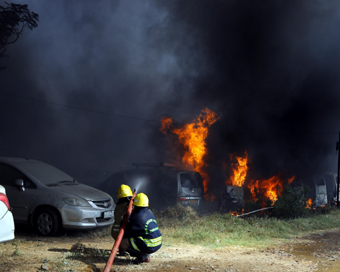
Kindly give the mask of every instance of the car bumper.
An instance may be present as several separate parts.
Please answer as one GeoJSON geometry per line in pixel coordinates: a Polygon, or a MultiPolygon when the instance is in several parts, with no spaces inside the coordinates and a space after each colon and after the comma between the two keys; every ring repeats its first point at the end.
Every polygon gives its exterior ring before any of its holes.
{"type": "Polygon", "coordinates": [[[107,226],[113,224],[114,220],[114,213],[113,215],[114,208],[104,209],[97,209],[90,207],[73,206],[69,205],[64,205],[60,211],[64,228],[69,229],[88,229],[107,226]],[[112,211],[112,215],[107,216],[107,214],[110,214],[112,211]]]}
{"type": "Polygon", "coordinates": [[[15,238],[14,231],[15,231],[15,227],[12,213],[11,211],[7,211],[0,221],[0,242],[4,242],[12,240],[15,238]]]}
{"type": "Polygon", "coordinates": [[[192,197],[178,197],[177,202],[183,205],[183,206],[187,206],[198,207],[200,205],[201,199],[202,198],[192,197]]]}

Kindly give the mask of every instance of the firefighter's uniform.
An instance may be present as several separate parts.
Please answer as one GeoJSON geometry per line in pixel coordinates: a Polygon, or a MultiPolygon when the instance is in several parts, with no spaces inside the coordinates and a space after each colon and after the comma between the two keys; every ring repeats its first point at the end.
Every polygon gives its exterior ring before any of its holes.
{"type": "Polygon", "coordinates": [[[162,246],[162,235],[158,227],[155,217],[151,211],[148,207],[148,199],[146,195],[140,192],[135,198],[133,203],[134,209],[127,224],[125,231],[124,237],[128,238],[131,246],[127,250],[131,255],[137,257],[137,261],[139,262],[149,261],[148,254],[154,253],[156,251],[162,246]]]}

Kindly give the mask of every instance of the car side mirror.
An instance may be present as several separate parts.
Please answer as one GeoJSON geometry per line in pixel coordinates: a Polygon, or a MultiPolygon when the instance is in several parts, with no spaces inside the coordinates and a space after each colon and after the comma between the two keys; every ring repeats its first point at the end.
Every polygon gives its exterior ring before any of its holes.
{"type": "Polygon", "coordinates": [[[16,179],[14,183],[16,187],[18,187],[20,191],[25,191],[24,182],[24,180],[22,179],[16,179]]]}

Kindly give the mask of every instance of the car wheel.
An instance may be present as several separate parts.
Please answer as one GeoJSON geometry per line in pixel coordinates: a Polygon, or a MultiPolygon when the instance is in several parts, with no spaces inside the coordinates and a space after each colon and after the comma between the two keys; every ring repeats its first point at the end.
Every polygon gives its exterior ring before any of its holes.
{"type": "Polygon", "coordinates": [[[59,233],[61,229],[61,221],[59,215],[55,210],[49,208],[45,208],[38,211],[35,218],[35,227],[38,234],[42,236],[51,236],[55,235],[59,233]]]}

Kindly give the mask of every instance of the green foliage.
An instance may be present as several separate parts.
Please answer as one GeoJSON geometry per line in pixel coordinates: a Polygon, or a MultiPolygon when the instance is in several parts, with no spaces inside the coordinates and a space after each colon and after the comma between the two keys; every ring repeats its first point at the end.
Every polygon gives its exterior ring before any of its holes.
{"type": "Polygon", "coordinates": [[[275,203],[273,207],[271,215],[277,218],[283,219],[287,219],[303,217],[307,216],[309,214],[309,210],[305,208],[305,204],[307,200],[305,196],[307,195],[309,189],[307,188],[297,190],[290,186],[286,186],[283,191],[282,194],[275,203]]]}
{"type": "MultiPolygon", "coordinates": [[[[15,43],[18,39],[22,33],[24,28],[26,27],[32,30],[38,26],[37,22],[39,19],[39,15],[29,10],[27,5],[15,4],[13,3],[9,4],[5,2],[6,6],[0,6],[0,57],[4,57],[5,47],[6,45],[15,43]]],[[[0,67],[1,69],[6,68],[4,67],[0,67]]]]}
{"type": "Polygon", "coordinates": [[[19,256],[22,254],[20,253],[18,248],[16,248],[12,255],[15,256],[19,256]]]}

